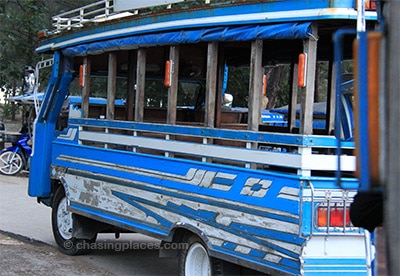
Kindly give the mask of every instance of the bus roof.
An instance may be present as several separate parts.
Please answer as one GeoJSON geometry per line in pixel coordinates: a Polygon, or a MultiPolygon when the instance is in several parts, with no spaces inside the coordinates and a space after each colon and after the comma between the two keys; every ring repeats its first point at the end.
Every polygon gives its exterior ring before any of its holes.
{"type": "MultiPolygon", "coordinates": [[[[310,1],[305,5],[303,0],[295,0],[273,1],[269,0],[247,1],[242,0],[230,1],[205,1],[209,3],[195,4],[202,1],[187,1],[178,4],[170,5],[162,9],[158,8],[130,11],[114,11],[112,0],[104,0],[53,17],[55,29],[49,32],[41,32],[42,36],[41,42],[36,52],[45,52],[93,42],[154,33],[162,33],[175,31],[200,29],[207,30],[216,26],[233,28],[245,25],[251,25],[255,26],[277,24],[290,22],[294,23],[327,19],[338,20],[356,20],[357,16],[356,4],[354,0],[320,1],[316,0],[310,1]]],[[[370,20],[376,20],[376,11],[366,11],[366,18],[370,20]]]]}

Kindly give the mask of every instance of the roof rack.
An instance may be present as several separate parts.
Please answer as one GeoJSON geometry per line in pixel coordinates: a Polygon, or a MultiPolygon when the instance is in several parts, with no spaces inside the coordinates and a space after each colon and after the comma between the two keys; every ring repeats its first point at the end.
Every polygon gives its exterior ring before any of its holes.
{"type": "MultiPolygon", "coordinates": [[[[47,35],[56,34],[66,30],[70,30],[82,27],[89,24],[107,21],[139,14],[139,9],[125,10],[126,11],[114,9],[117,0],[102,0],[73,10],[56,15],[52,17],[53,22],[52,25],[54,30],[47,32],[47,35]]],[[[150,1],[153,2],[159,2],[159,5],[150,5],[153,7],[155,6],[166,5],[168,10],[173,4],[179,2],[183,2],[188,0],[161,0],[159,1],[150,1]]],[[[202,0],[204,4],[210,4],[211,0],[202,0]]],[[[151,6],[144,4],[139,8],[147,8],[151,6]]]]}

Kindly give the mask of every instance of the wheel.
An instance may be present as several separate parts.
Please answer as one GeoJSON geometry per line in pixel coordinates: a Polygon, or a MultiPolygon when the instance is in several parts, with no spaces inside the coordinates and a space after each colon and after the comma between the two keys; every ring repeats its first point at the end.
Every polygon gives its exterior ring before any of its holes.
{"type": "Polygon", "coordinates": [[[185,241],[188,247],[180,251],[179,258],[179,271],[181,276],[187,276],[191,275],[206,276],[211,275],[211,260],[205,247],[201,239],[194,235],[190,235],[185,241]]]}
{"type": "Polygon", "coordinates": [[[24,160],[20,153],[11,151],[11,149],[0,154],[0,173],[7,175],[15,175],[19,173],[22,169],[24,165],[24,160]]]}
{"type": "Polygon", "coordinates": [[[184,241],[187,245],[186,249],[181,250],[179,256],[179,274],[182,276],[187,276],[196,275],[200,276],[221,275],[240,275],[240,266],[218,259],[210,257],[206,248],[203,242],[198,236],[194,235],[190,235],[184,241]]]}
{"type": "Polygon", "coordinates": [[[79,239],[72,237],[73,223],[73,218],[72,213],[67,208],[67,199],[63,187],[60,187],[57,191],[54,197],[52,208],[52,228],[54,237],[57,245],[62,253],[69,255],[78,255],[86,253],[90,248],[90,244],[95,242],[96,236],[91,240],[79,239]]]}

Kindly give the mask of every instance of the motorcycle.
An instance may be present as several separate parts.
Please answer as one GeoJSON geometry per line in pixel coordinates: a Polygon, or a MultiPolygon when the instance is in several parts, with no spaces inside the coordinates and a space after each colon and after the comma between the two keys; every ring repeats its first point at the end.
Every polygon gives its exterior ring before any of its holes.
{"type": "Polygon", "coordinates": [[[52,60],[45,60],[38,63],[35,69],[30,66],[25,66],[24,75],[23,94],[21,95],[9,97],[8,100],[17,104],[27,107],[30,110],[25,113],[26,119],[19,134],[20,135],[7,135],[6,132],[5,125],[0,122],[0,138],[2,138],[1,144],[4,148],[4,142],[11,142],[11,146],[5,148],[0,151],[0,174],[9,175],[16,175],[22,170],[29,170],[30,164],[30,156],[32,153],[32,148],[29,142],[32,137],[32,130],[31,128],[33,120],[37,114],[40,107],[41,97],[43,97],[42,93],[37,93],[39,86],[39,69],[41,69],[52,65],[52,60]],[[38,94],[42,94],[39,97],[38,94]]]}
{"type": "Polygon", "coordinates": [[[19,136],[12,136],[11,143],[12,145],[0,151],[0,173],[6,175],[14,175],[18,174],[22,170],[29,170],[29,158],[32,152],[32,147],[28,143],[31,138],[31,133],[26,125],[24,125],[20,132],[19,136]]]}

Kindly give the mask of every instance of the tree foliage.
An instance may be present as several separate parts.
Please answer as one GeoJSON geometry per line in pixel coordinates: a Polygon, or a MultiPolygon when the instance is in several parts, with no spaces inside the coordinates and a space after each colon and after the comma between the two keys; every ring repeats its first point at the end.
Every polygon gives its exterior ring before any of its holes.
{"type": "Polygon", "coordinates": [[[11,91],[18,91],[22,85],[23,71],[24,67],[28,65],[33,67],[42,58],[34,52],[38,44],[38,40],[37,35],[38,31],[51,28],[51,17],[58,13],[63,12],[94,1],[83,0],[79,1],[70,1],[66,0],[58,1],[32,0],[0,0],[0,23],[1,27],[0,34],[0,88],[7,93],[11,91]]]}
{"type": "Polygon", "coordinates": [[[13,90],[21,80],[23,69],[26,65],[33,65],[38,56],[33,53],[37,44],[36,33],[45,24],[41,15],[41,11],[42,7],[40,2],[31,0],[27,1],[9,1],[1,0],[1,8],[0,23],[2,27],[0,35],[0,82],[2,87],[6,87],[13,90]]]}
{"type": "MultiPolygon", "coordinates": [[[[48,1],[44,0],[0,0],[0,89],[2,98],[17,94],[22,92],[24,69],[27,66],[35,67],[35,64],[43,58],[34,52],[38,45],[37,33],[41,30],[47,29],[51,29],[52,20],[52,16],[62,12],[70,10],[95,1],[96,0],[77,0],[73,1],[69,0],[48,1]]],[[[14,110],[6,104],[3,108],[3,113],[13,113],[14,118],[14,110]]]]}

